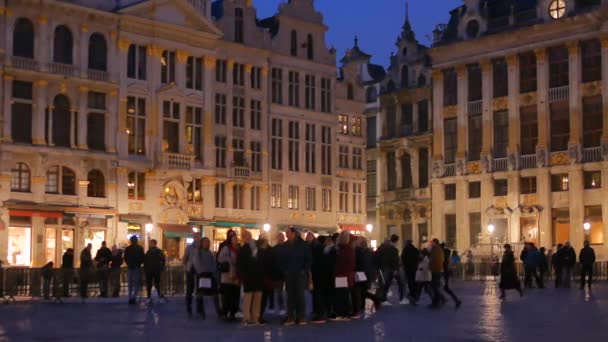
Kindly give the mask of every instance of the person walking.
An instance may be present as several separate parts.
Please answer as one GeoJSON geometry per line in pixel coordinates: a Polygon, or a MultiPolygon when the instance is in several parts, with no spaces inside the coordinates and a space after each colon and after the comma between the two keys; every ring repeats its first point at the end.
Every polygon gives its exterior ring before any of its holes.
{"type": "Polygon", "coordinates": [[[539,266],[541,262],[541,257],[540,253],[533,243],[526,243],[521,255],[521,259],[524,265],[524,284],[526,288],[532,288],[532,279],[534,279],[538,288],[544,288],[544,285],[537,271],[539,266]]]}
{"type": "Polygon", "coordinates": [[[263,266],[258,254],[258,248],[257,243],[253,238],[251,233],[246,230],[242,230],[242,236],[244,241],[237,258],[237,271],[243,285],[244,298],[243,299],[243,320],[242,324],[245,326],[261,324],[260,314],[261,310],[262,294],[264,282],[263,271],[263,266]]]}
{"type": "Polygon", "coordinates": [[[594,250],[590,246],[589,240],[584,241],[584,246],[581,250],[579,254],[579,261],[581,265],[581,282],[580,289],[584,289],[586,283],[590,290],[593,276],[593,267],[596,260],[596,256],[594,250]]]}
{"type": "Polygon", "coordinates": [[[282,264],[284,273],[287,296],[287,318],[284,324],[288,326],[295,324],[303,325],[307,324],[305,317],[306,312],[305,291],[312,261],[310,249],[301,237],[300,233],[293,227],[289,227],[287,231],[286,255],[282,264]]]}
{"type": "Polygon", "coordinates": [[[355,316],[359,315],[360,316],[365,313],[365,307],[366,299],[371,299],[375,307],[379,307],[380,303],[375,294],[370,293],[371,283],[375,278],[377,273],[373,263],[372,250],[369,248],[366,237],[358,237],[355,242],[355,280],[353,300],[353,311],[355,316]]]}
{"type": "Polygon", "coordinates": [[[556,247],[556,251],[553,255],[551,259],[551,264],[554,270],[555,274],[555,288],[560,288],[562,285],[562,273],[564,261],[564,250],[562,244],[558,244],[556,247]]]}
{"type": "Polygon", "coordinates": [[[420,256],[420,252],[413,244],[411,240],[407,240],[405,243],[404,248],[401,255],[401,262],[403,266],[405,276],[408,288],[408,298],[413,299],[411,298],[415,298],[415,294],[417,293],[416,277],[416,273],[418,269],[418,265],[420,256]]]}
{"type": "Polygon", "coordinates": [[[72,282],[74,278],[74,251],[72,248],[68,248],[62,256],[61,272],[62,276],[62,280],[63,296],[66,297],[70,297],[71,293],[70,288],[72,282]]]}
{"type": "Polygon", "coordinates": [[[121,288],[121,269],[123,262],[123,254],[122,250],[118,248],[115,244],[112,249],[112,255],[110,265],[110,270],[109,277],[111,296],[115,298],[119,297],[121,288]]]}
{"type": "MultiPolygon", "coordinates": [[[[200,232],[197,232],[192,234],[193,241],[190,245],[186,247],[182,261],[185,268],[186,276],[186,294],[185,298],[186,302],[186,307],[188,315],[192,315],[192,306],[193,294],[198,286],[197,282],[198,276],[203,271],[201,263],[200,253],[202,236],[200,232]]],[[[201,314],[202,306],[202,299],[197,296],[196,305],[197,313],[201,314]]]]}
{"type": "Polygon", "coordinates": [[[135,305],[137,302],[137,296],[139,293],[141,286],[141,266],[145,259],[145,255],[143,247],[139,245],[137,236],[133,235],[130,238],[130,245],[124,250],[124,260],[127,264],[128,290],[128,301],[129,305],[135,305]]]}
{"type": "Polygon", "coordinates": [[[211,243],[209,238],[205,237],[200,240],[200,264],[201,272],[199,275],[197,299],[197,305],[200,305],[200,310],[197,306],[202,319],[206,319],[206,312],[204,302],[204,297],[208,296],[212,297],[217,316],[221,317],[222,314],[219,301],[217,274],[217,264],[215,256],[210,249],[211,243]]]}
{"type": "Polygon", "coordinates": [[[267,267],[272,267],[272,250],[264,233],[260,235],[257,241],[258,255],[259,260],[262,265],[263,288],[262,293],[262,298],[260,308],[260,323],[265,324],[266,320],[264,319],[264,315],[271,302],[274,292],[274,288],[273,283],[270,276],[270,273],[267,267]]]}
{"type": "Polygon", "coordinates": [[[148,301],[151,301],[152,289],[153,285],[155,287],[159,298],[164,298],[160,286],[162,273],[165,268],[166,261],[164,253],[157,246],[157,240],[152,239],[148,242],[150,246],[145,255],[144,262],[144,271],[146,280],[147,292],[147,297],[148,301]]]}
{"type": "Polygon", "coordinates": [[[394,278],[398,282],[399,296],[399,301],[403,301],[403,285],[399,276],[399,253],[397,247],[399,237],[393,234],[390,238],[390,241],[385,241],[380,247],[377,252],[377,258],[384,281],[382,291],[382,295],[383,305],[389,306],[391,305],[388,299],[388,294],[394,278]]]}
{"type": "Polygon", "coordinates": [[[273,292],[272,296],[269,299],[269,304],[268,306],[271,314],[277,313],[279,315],[285,315],[285,296],[284,292],[285,282],[282,266],[283,259],[286,255],[285,235],[280,231],[276,236],[276,243],[269,251],[270,255],[268,257],[264,268],[267,273],[271,283],[273,292]]]}
{"type": "Polygon", "coordinates": [[[88,285],[93,266],[93,261],[91,251],[93,245],[89,243],[81,252],[80,257],[80,269],[79,273],[80,279],[80,295],[83,301],[88,297],[88,285]]]}
{"type": "Polygon", "coordinates": [[[54,265],[53,261],[49,262],[41,268],[41,275],[43,283],[43,298],[47,300],[51,299],[50,298],[50,291],[51,285],[53,278],[54,266],[54,265]]]}
{"type": "Polygon", "coordinates": [[[500,299],[506,299],[506,290],[513,289],[517,290],[522,297],[524,292],[522,291],[520,281],[516,271],[515,262],[515,257],[510,245],[505,243],[504,248],[504,252],[500,268],[500,274],[501,276],[499,285],[501,293],[500,295],[500,299]]]}
{"type": "Polygon", "coordinates": [[[562,283],[565,288],[570,288],[570,283],[572,275],[572,270],[576,263],[576,254],[569,241],[566,241],[563,247],[563,254],[562,259],[563,257],[562,283]]]}
{"type": "Polygon", "coordinates": [[[452,253],[450,249],[446,247],[445,242],[440,245],[444,252],[443,271],[443,278],[444,282],[443,291],[448,294],[455,304],[457,310],[462,304],[461,300],[458,298],[449,285],[449,281],[451,274],[450,262],[452,253]]]}
{"type": "Polygon", "coordinates": [[[350,318],[357,319],[361,317],[357,315],[353,315],[353,309],[351,295],[354,285],[354,279],[356,262],[355,257],[355,252],[351,245],[351,235],[347,230],[343,230],[338,237],[336,265],[335,272],[335,300],[334,304],[337,317],[334,319],[340,321],[349,320],[350,318]]]}
{"type": "Polygon", "coordinates": [[[446,301],[440,291],[441,282],[441,278],[444,274],[444,262],[445,256],[444,252],[439,243],[439,240],[435,238],[432,240],[429,260],[431,261],[429,267],[432,276],[431,281],[431,290],[433,294],[432,305],[431,303],[430,308],[439,308],[441,302],[446,301]]]}
{"type": "Polygon", "coordinates": [[[546,249],[542,246],[539,250],[539,262],[538,271],[539,277],[543,286],[544,289],[544,285],[549,263],[548,262],[548,257],[546,253],[546,249]]]}
{"type": "Polygon", "coordinates": [[[112,253],[110,249],[106,245],[106,241],[102,241],[101,247],[97,252],[94,259],[96,263],[97,273],[99,280],[100,297],[105,298],[108,296],[108,287],[109,265],[112,257],[112,253]]]}
{"type": "Polygon", "coordinates": [[[430,253],[428,248],[423,248],[420,253],[415,275],[415,280],[416,284],[415,289],[410,298],[410,303],[413,305],[417,305],[421,298],[423,291],[427,293],[432,303],[434,296],[431,286],[432,274],[430,270],[430,253]]]}
{"type": "Polygon", "coordinates": [[[229,235],[229,243],[224,246],[220,251],[217,260],[221,274],[221,290],[223,303],[222,308],[226,319],[233,321],[236,319],[236,314],[239,310],[240,298],[240,282],[237,271],[237,260],[239,253],[238,239],[235,233],[234,234],[229,235]]]}

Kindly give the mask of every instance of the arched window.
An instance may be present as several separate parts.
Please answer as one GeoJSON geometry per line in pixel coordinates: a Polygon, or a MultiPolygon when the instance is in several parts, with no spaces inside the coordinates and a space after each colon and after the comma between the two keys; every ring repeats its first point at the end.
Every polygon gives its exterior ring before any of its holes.
{"type": "Polygon", "coordinates": [[[290,52],[291,56],[296,56],[298,55],[298,51],[297,34],[296,30],[292,30],[291,32],[290,39],[290,52]]]}
{"type": "Polygon", "coordinates": [[[76,176],[73,170],[66,167],[54,166],[47,171],[46,179],[45,192],[49,194],[76,195],[76,176]]]}
{"type": "Polygon", "coordinates": [[[103,173],[101,171],[94,169],[89,172],[87,178],[88,182],[87,189],[87,197],[94,197],[101,198],[105,197],[105,181],[103,173]]]}
{"type": "Polygon", "coordinates": [[[16,192],[30,192],[30,180],[31,172],[29,167],[25,163],[19,162],[11,169],[11,191],[16,192]]]}
{"type": "Polygon", "coordinates": [[[314,58],[314,43],[312,34],[308,34],[307,39],[307,57],[309,60],[313,60],[314,58]]]}
{"type": "Polygon", "coordinates": [[[13,35],[13,56],[15,56],[34,59],[34,44],[35,38],[34,27],[32,23],[29,19],[25,18],[20,18],[16,20],[13,35]]]}
{"type": "Polygon", "coordinates": [[[366,100],[368,103],[375,102],[377,99],[377,91],[375,86],[371,86],[367,88],[366,93],[366,100]]]}
{"type": "Polygon", "coordinates": [[[241,8],[235,8],[235,15],[234,30],[235,30],[234,34],[234,38],[235,42],[239,43],[243,43],[244,41],[244,16],[243,9],[241,8]]]}
{"type": "Polygon", "coordinates": [[[64,25],[61,25],[55,28],[54,40],[53,61],[57,63],[69,64],[73,64],[73,40],[71,31],[64,25]]]}
{"type": "Polygon", "coordinates": [[[52,124],[52,141],[55,146],[70,147],[71,145],[71,124],[70,101],[65,95],[57,95],[54,99],[53,103],[52,124]]]}
{"type": "Polygon", "coordinates": [[[409,69],[405,64],[401,69],[401,87],[403,88],[407,88],[409,85],[409,69]]]}
{"type": "Polygon", "coordinates": [[[99,33],[93,33],[89,38],[88,61],[88,69],[98,70],[103,71],[107,71],[107,48],[106,41],[103,35],[99,33]]]}
{"type": "Polygon", "coordinates": [[[348,84],[347,87],[347,99],[350,100],[354,100],[354,88],[352,84],[348,84]]]}
{"type": "Polygon", "coordinates": [[[425,87],[426,85],[426,79],[425,75],[421,73],[418,78],[418,79],[417,83],[418,87],[425,87]]]}

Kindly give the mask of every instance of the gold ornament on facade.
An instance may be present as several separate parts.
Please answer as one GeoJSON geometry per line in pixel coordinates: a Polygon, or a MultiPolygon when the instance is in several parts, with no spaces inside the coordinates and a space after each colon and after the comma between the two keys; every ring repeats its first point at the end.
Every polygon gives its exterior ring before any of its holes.
{"type": "Polygon", "coordinates": [[[169,145],[168,140],[164,139],[163,138],[162,145],[162,150],[163,152],[167,152],[169,149],[169,145]]]}
{"type": "Polygon", "coordinates": [[[451,105],[453,106],[445,106],[443,110],[444,116],[444,118],[448,118],[455,117],[457,116],[457,112],[458,108],[456,105],[451,105]]]}
{"type": "Polygon", "coordinates": [[[124,38],[120,38],[118,42],[118,44],[120,51],[124,52],[128,51],[129,47],[130,47],[131,43],[128,39],[124,38]]]}
{"type": "Polygon", "coordinates": [[[189,55],[187,51],[181,50],[177,50],[176,54],[177,60],[180,63],[186,63],[187,60],[189,55]]]}
{"type": "Polygon", "coordinates": [[[80,31],[85,33],[89,31],[89,29],[88,25],[84,24],[82,24],[80,28],[82,30],[80,31]]]}
{"type": "Polygon", "coordinates": [[[536,92],[528,92],[530,93],[520,94],[520,103],[522,106],[526,106],[536,104],[537,102],[537,96],[536,92]]]}
{"type": "Polygon", "coordinates": [[[48,23],[48,17],[47,17],[43,15],[38,18],[38,23],[42,25],[44,25],[48,23]]]}
{"type": "Polygon", "coordinates": [[[143,204],[138,202],[130,202],[128,206],[130,212],[139,212],[143,211],[143,204]]]}
{"type": "Polygon", "coordinates": [[[87,187],[89,185],[89,181],[82,180],[78,182],[78,185],[81,187],[87,187]]]}
{"type": "Polygon", "coordinates": [[[583,97],[587,97],[591,96],[600,95],[602,90],[602,86],[601,81],[596,81],[592,82],[586,83],[582,85],[582,89],[583,97]]]}
{"type": "Polygon", "coordinates": [[[78,88],[79,92],[83,93],[87,93],[89,90],[90,89],[86,86],[79,86],[78,88]]]}
{"type": "Polygon", "coordinates": [[[568,165],[569,163],[569,158],[567,152],[560,152],[556,153],[552,153],[550,159],[550,163],[552,166],[561,165],[568,165]]]}
{"type": "Polygon", "coordinates": [[[495,207],[500,208],[507,208],[507,198],[505,197],[496,197],[495,200],[495,207]]]}
{"type": "Polygon", "coordinates": [[[204,63],[206,68],[214,68],[216,65],[216,58],[212,56],[206,56],[204,59],[204,63]]]}
{"type": "Polygon", "coordinates": [[[578,42],[579,41],[569,41],[571,42],[567,42],[566,45],[568,49],[569,55],[578,55],[580,50],[579,48],[580,46],[578,42]]]}
{"type": "Polygon", "coordinates": [[[499,97],[501,98],[497,98],[493,99],[492,104],[493,110],[503,110],[508,109],[508,98],[506,97],[499,97]]]}
{"type": "Polygon", "coordinates": [[[188,206],[186,209],[186,211],[189,217],[194,217],[199,218],[203,216],[203,211],[201,206],[188,206]]]}
{"type": "Polygon", "coordinates": [[[538,198],[536,194],[527,194],[529,195],[524,195],[523,200],[523,204],[526,206],[532,206],[537,204],[538,202],[538,198]]]}
{"type": "Polygon", "coordinates": [[[544,61],[546,58],[546,49],[544,48],[537,48],[539,49],[535,49],[534,52],[538,61],[544,61]]]}
{"type": "Polygon", "coordinates": [[[161,46],[155,45],[149,45],[148,47],[148,51],[147,51],[149,56],[160,58],[162,57],[163,49],[161,46]]]}
{"type": "Polygon", "coordinates": [[[32,183],[35,184],[45,184],[46,182],[46,177],[39,177],[36,176],[32,177],[32,183]]]}
{"type": "Polygon", "coordinates": [[[481,165],[479,161],[476,161],[472,162],[468,162],[467,165],[467,173],[470,174],[481,174],[481,165]]]}
{"type": "Polygon", "coordinates": [[[217,184],[217,179],[215,177],[207,176],[203,176],[202,179],[203,184],[206,185],[213,185],[217,184]]]}
{"type": "Polygon", "coordinates": [[[608,36],[604,36],[600,38],[602,48],[608,48],[608,36]]]}
{"type": "Polygon", "coordinates": [[[434,81],[442,81],[443,77],[443,72],[441,70],[437,69],[434,69],[432,73],[432,77],[434,81]]]}
{"type": "Polygon", "coordinates": [[[506,61],[508,66],[515,66],[518,64],[519,60],[519,56],[517,55],[510,55],[506,57],[506,61]]]}

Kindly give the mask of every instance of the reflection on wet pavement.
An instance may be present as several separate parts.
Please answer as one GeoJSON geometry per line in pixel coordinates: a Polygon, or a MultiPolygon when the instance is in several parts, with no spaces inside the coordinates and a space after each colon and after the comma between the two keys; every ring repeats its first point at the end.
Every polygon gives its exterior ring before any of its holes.
{"type": "Polygon", "coordinates": [[[121,303],[107,304],[97,303],[69,304],[32,303],[0,306],[0,341],[102,341],[106,342],[131,341],[259,341],[270,342],[371,341],[375,342],[404,341],[570,341],[578,340],[595,341],[608,341],[608,331],[598,323],[608,321],[608,285],[602,284],[591,292],[565,289],[527,290],[523,299],[514,291],[507,293],[507,301],[501,301],[497,298],[496,283],[491,281],[484,283],[457,283],[453,288],[464,301],[463,307],[456,312],[452,303],[448,303],[442,310],[429,310],[424,302],[417,307],[394,305],[376,312],[369,311],[365,320],[300,327],[283,327],[279,325],[279,317],[273,316],[266,317],[271,323],[263,327],[243,327],[238,324],[220,322],[210,313],[206,321],[196,318],[187,318],[182,298],[174,298],[168,303],[149,306],[143,303],[133,308],[121,303]]]}

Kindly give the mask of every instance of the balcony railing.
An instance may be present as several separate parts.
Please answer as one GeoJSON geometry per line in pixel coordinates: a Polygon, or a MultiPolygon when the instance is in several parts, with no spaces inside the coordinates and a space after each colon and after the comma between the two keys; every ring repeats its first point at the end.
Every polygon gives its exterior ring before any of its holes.
{"type": "Polygon", "coordinates": [[[536,156],[536,155],[532,154],[534,155],[524,155],[520,156],[520,168],[523,169],[530,169],[535,168],[537,167],[536,156]]]}
{"type": "Polygon", "coordinates": [[[11,65],[13,68],[20,69],[35,71],[39,71],[39,62],[34,59],[24,57],[12,56],[10,60],[11,65]]]}
{"type": "Polygon", "coordinates": [[[74,65],[52,62],[49,64],[49,68],[52,73],[59,74],[66,76],[75,76],[77,71],[77,69],[74,65]]]}
{"type": "Polygon", "coordinates": [[[188,170],[193,168],[194,159],[194,155],[190,155],[174,153],[163,153],[163,165],[165,168],[172,169],[188,170]]]}
{"type": "Polygon", "coordinates": [[[410,189],[401,189],[397,190],[397,200],[402,201],[407,201],[412,199],[412,190],[410,189]]]}
{"type": "Polygon", "coordinates": [[[483,102],[482,100],[478,100],[476,101],[472,101],[468,102],[467,110],[469,115],[476,114],[478,114],[482,112],[482,106],[483,102]]]}
{"type": "Polygon", "coordinates": [[[233,166],[232,169],[232,177],[235,179],[249,179],[251,172],[250,168],[247,166],[233,166]]]}
{"type": "Polygon", "coordinates": [[[567,85],[565,86],[550,88],[549,90],[548,97],[548,101],[551,102],[555,102],[569,99],[569,86],[567,85]]]}
{"type": "Polygon", "coordinates": [[[507,158],[496,158],[492,160],[492,171],[495,172],[507,171],[507,164],[508,166],[507,158]]]}
{"type": "Polygon", "coordinates": [[[97,81],[106,82],[109,80],[109,76],[107,72],[105,71],[89,69],[87,71],[87,78],[90,80],[97,81]]]}
{"type": "Polygon", "coordinates": [[[597,147],[584,148],[583,151],[583,162],[597,162],[602,160],[601,149],[600,145],[597,147]]]}
{"type": "Polygon", "coordinates": [[[455,176],[456,174],[456,164],[454,163],[450,164],[445,164],[444,167],[444,176],[446,177],[455,176]]]}

